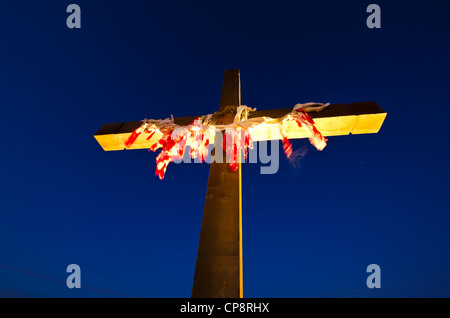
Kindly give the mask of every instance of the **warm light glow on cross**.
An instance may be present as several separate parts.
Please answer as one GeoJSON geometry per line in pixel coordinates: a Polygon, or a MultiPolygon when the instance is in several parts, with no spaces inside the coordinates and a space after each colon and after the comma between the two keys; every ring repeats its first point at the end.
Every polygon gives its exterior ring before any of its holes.
{"type": "Polygon", "coordinates": [[[226,70],[224,78],[219,111],[211,115],[182,117],[159,120],[148,120],[122,123],[104,124],[94,136],[105,151],[132,149],[149,149],[153,151],[162,148],[157,158],[156,175],[163,179],[168,164],[174,160],[180,160],[184,156],[186,147],[190,145],[190,156],[204,161],[207,157],[209,145],[215,144],[215,152],[221,151],[229,159],[228,163],[216,162],[211,163],[195,272],[192,293],[192,297],[205,297],[238,298],[243,296],[242,237],[241,170],[240,154],[242,150],[245,159],[248,148],[252,148],[253,142],[268,140],[282,140],[285,154],[289,157],[292,153],[292,146],[288,139],[307,138],[320,151],[326,146],[328,136],[375,133],[379,132],[387,113],[375,102],[362,102],[346,104],[296,104],[293,109],[256,110],[241,105],[240,94],[240,70],[226,70]]]}

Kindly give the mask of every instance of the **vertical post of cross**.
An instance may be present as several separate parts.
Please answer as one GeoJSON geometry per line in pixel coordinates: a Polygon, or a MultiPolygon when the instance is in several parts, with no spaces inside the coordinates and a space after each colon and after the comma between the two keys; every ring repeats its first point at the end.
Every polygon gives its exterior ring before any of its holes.
{"type": "MultiPolygon", "coordinates": [[[[192,298],[243,298],[242,233],[241,175],[241,165],[238,159],[237,171],[231,172],[228,163],[221,163],[211,163],[200,236],[192,293],[192,298]]],[[[219,109],[223,110],[226,106],[240,106],[240,73],[238,69],[225,70],[219,109]]],[[[231,124],[234,118],[229,114],[222,118],[222,124],[231,124]]],[[[224,151],[220,147],[216,147],[215,151],[224,151]]],[[[225,153],[222,158],[226,158],[225,153]]]]}

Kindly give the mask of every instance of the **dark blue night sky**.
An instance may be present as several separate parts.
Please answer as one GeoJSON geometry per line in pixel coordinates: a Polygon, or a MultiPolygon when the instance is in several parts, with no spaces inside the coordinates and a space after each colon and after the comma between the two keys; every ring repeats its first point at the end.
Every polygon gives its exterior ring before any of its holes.
{"type": "Polygon", "coordinates": [[[308,152],[294,166],[282,154],[278,174],[260,175],[260,164],[243,164],[243,219],[244,297],[450,297],[450,225],[448,125],[450,116],[449,1],[375,1],[381,8],[381,30],[366,27],[368,1],[113,1],[49,1],[9,1],[0,6],[0,103],[2,147],[0,163],[0,297],[190,297],[209,170],[209,164],[170,164],[164,181],[154,176],[156,154],[145,150],[104,152],[92,135],[105,123],[208,114],[218,109],[224,69],[241,69],[242,104],[260,109],[287,108],[303,102],[344,103],[374,100],[389,113],[379,134],[330,137],[327,147],[320,153],[306,140],[293,140],[293,147],[308,152]],[[65,283],[68,264],[80,265],[82,289],[68,289],[65,283]],[[81,6],[81,29],[68,29],[66,7],[73,2],[81,6]],[[378,264],[381,268],[381,289],[366,288],[367,265],[378,264]]]}

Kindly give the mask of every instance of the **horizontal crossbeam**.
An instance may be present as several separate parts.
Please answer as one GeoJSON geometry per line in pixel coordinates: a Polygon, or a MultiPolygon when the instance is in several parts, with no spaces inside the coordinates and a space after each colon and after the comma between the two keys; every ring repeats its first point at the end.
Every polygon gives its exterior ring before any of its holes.
{"type": "MultiPolygon", "coordinates": [[[[334,136],[354,134],[362,134],[377,133],[380,129],[387,114],[376,102],[361,102],[346,104],[332,104],[323,110],[318,112],[309,112],[315,123],[318,130],[325,136],[334,136]]],[[[132,121],[134,122],[104,124],[97,132],[94,136],[100,145],[105,151],[120,150],[125,150],[124,143],[129,137],[133,131],[142,125],[142,121],[132,121]]],[[[274,125],[260,125],[255,127],[251,131],[252,141],[273,140],[282,139],[279,128],[274,125]]],[[[288,139],[307,138],[310,136],[307,130],[299,127],[294,121],[287,121],[284,126],[288,139]]],[[[250,112],[249,118],[264,117],[280,118],[293,110],[290,108],[282,109],[262,110],[250,112]]],[[[155,136],[148,140],[146,134],[141,134],[134,143],[130,149],[147,149],[161,136],[155,136]]],[[[190,116],[174,118],[174,122],[179,125],[187,125],[200,116],[190,116]]]]}

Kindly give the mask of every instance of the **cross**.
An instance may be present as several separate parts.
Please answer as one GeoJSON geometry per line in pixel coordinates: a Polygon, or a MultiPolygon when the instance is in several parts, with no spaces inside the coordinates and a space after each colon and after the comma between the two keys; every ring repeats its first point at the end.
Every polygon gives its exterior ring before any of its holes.
{"type": "MultiPolygon", "coordinates": [[[[242,228],[241,163],[237,163],[237,171],[231,171],[226,163],[211,162],[197,257],[191,297],[196,298],[243,298],[242,228]]],[[[376,102],[358,102],[347,104],[332,104],[320,112],[314,112],[310,113],[319,131],[325,136],[377,133],[381,127],[387,114],[376,102]]],[[[141,126],[141,121],[106,124],[101,127],[94,136],[98,142],[105,151],[120,150],[125,149],[124,143],[137,128],[141,126]]],[[[240,82],[240,71],[235,69],[225,71],[219,107],[219,111],[231,106],[237,107],[241,105],[240,82]]],[[[292,109],[278,109],[254,111],[249,114],[248,118],[267,117],[277,118],[289,113],[292,109]]],[[[283,138],[280,134],[265,132],[260,130],[252,136],[253,141],[276,140],[283,138]]],[[[290,125],[286,131],[287,137],[291,139],[308,137],[304,130],[295,125],[290,125]]],[[[144,137],[136,140],[130,149],[145,149],[151,146],[150,142],[144,137]]],[[[182,126],[187,125],[200,116],[190,116],[174,118],[175,123],[182,126]]],[[[221,124],[229,124],[233,122],[233,115],[228,114],[222,117],[221,124]]]]}

